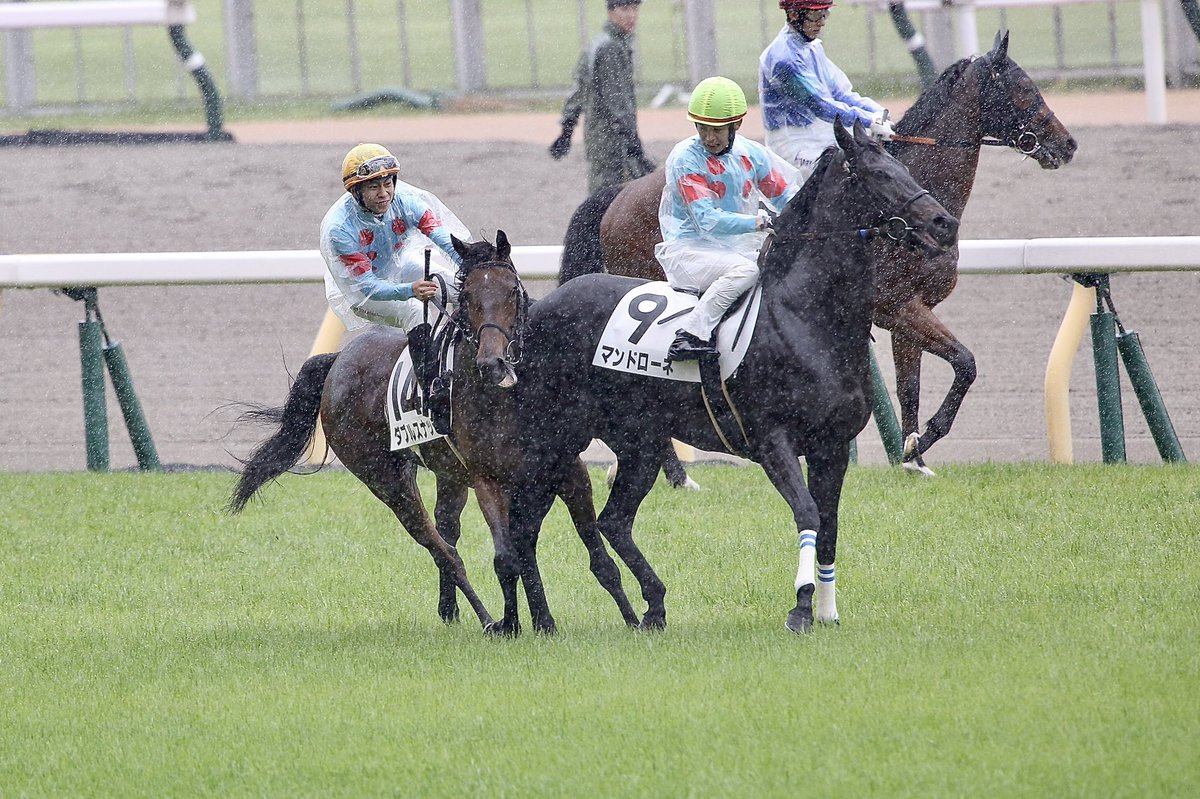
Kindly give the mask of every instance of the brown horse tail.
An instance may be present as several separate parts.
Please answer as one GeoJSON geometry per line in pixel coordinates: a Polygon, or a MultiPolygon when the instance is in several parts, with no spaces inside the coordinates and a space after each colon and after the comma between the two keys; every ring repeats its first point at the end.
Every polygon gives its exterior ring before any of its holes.
{"type": "Polygon", "coordinates": [[[580,275],[605,272],[600,239],[600,227],[603,216],[625,184],[618,185],[602,187],[586,199],[576,210],[572,216],[564,239],[563,252],[560,264],[559,286],[580,275]]]}
{"type": "Polygon", "coordinates": [[[337,352],[315,355],[304,363],[293,383],[283,407],[252,406],[237,419],[239,423],[273,424],[279,426],[275,433],[256,447],[243,463],[243,468],[227,509],[230,514],[239,513],[261,487],[289,470],[300,460],[316,428],[324,383],[338,356],[337,352]]]}

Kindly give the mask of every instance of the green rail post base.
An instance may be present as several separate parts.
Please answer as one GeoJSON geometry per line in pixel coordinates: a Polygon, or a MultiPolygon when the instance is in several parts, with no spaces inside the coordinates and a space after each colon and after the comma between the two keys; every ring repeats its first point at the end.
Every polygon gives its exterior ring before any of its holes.
{"type": "Polygon", "coordinates": [[[869,360],[874,399],[873,415],[890,465],[896,465],[901,462],[903,455],[903,445],[900,427],[872,347],[869,351],[869,360]]]}
{"type": "Polygon", "coordinates": [[[1182,463],[1187,461],[1145,356],[1137,332],[1123,331],[1116,336],[1116,345],[1145,418],[1160,455],[1164,462],[1182,463]]]}
{"type": "Polygon", "coordinates": [[[130,371],[120,342],[109,342],[103,349],[104,357],[140,469],[144,471],[156,471],[162,468],[141,406],[134,389],[130,371]]]}
{"type": "Polygon", "coordinates": [[[1126,459],[1124,426],[1120,392],[1120,381],[1115,334],[1115,315],[1106,311],[1092,314],[1090,318],[1098,405],[1099,412],[1102,455],[1104,463],[1124,463],[1126,459]]]}
{"type": "Polygon", "coordinates": [[[78,323],[81,364],[84,425],[87,467],[89,471],[108,471],[110,463],[104,369],[104,363],[101,352],[101,324],[93,318],[89,307],[87,319],[78,323]]]}

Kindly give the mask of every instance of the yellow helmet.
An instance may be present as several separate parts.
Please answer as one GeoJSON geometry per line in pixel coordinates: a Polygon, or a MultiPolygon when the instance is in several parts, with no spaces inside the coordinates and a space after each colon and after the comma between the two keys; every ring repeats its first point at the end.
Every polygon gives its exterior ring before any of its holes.
{"type": "Polygon", "coordinates": [[[717,127],[732,123],[742,119],[747,113],[747,104],[743,89],[734,81],[724,77],[717,76],[703,79],[692,92],[688,108],[688,119],[694,122],[717,127]]]}
{"type": "Polygon", "coordinates": [[[360,183],[386,175],[398,175],[400,171],[397,159],[382,145],[370,143],[361,143],[350,150],[344,158],[342,166],[342,176],[344,187],[348,190],[360,183]]]}

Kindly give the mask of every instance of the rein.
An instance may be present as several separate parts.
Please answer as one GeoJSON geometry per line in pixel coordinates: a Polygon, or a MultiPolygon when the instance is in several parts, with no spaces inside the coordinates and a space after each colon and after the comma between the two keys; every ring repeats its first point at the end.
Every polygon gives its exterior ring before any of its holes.
{"type": "Polygon", "coordinates": [[[874,226],[819,233],[815,232],[792,234],[789,238],[802,241],[824,240],[840,236],[856,236],[864,240],[868,240],[882,234],[893,241],[903,242],[914,229],[902,215],[919,198],[930,194],[928,190],[921,189],[905,201],[889,215],[887,212],[879,212],[882,223],[874,226]]]}

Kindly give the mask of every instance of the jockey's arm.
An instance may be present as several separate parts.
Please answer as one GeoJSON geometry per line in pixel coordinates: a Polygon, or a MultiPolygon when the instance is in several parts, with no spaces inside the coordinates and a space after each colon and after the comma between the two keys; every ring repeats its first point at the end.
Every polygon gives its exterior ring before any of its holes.
{"type": "Polygon", "coordinates": [[[806,107],[813,116],[831,123],[840,117],[845,121],[859,120],[865,125],[869,125],[877,112],[882,109],[873,102],[854,93],[845,74],[829,63],[837,79],[832,94],[819,81],[809,65],[798,63],[780,63],[775,65],[772,78],[782,93],[793,101],[806,107]],[[860,103],[866,99],[872,108],[860,103]]]}
{"type": "Polygon", "coordinates": [[[727,211],[717,205],[717,196],[709,186],[705,176],[699,173],[687,173],[678,177],[674,184],[674,190],[682,200],[682,204],[698,230],[706,234],[717,236],[751,233],[756,230],[757,220],[755,215],[727,211]]]}

